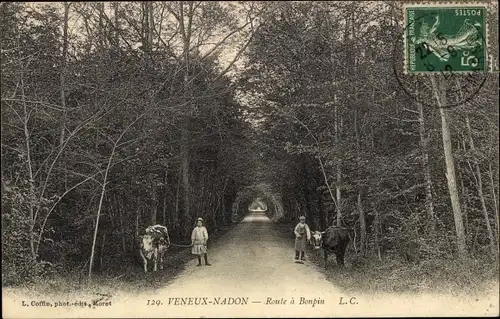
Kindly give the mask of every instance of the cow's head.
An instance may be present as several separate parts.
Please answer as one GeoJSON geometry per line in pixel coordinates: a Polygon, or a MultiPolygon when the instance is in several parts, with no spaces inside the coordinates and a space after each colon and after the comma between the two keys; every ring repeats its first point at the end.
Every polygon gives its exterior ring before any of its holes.
{"type": "Polygon", "coordinates": [[[322,239],[324,232],[317,231],[313,231],[311,235],[311,243],[313,247],[314,250],[320,249],[322,244],[322,239]]]}
{"type": "Polygon", "coordinates": [[[170,242],[164,237],[160,237],[158,241],[158,245],[161,246],[166,246],[166,247],[170,246],[170,242]]]}

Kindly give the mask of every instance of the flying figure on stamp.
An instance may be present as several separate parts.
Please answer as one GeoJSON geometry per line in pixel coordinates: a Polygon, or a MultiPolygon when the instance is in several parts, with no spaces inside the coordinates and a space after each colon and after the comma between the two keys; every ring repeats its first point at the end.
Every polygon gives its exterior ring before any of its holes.
{"type": "Polygon", "coordinates": [[[432,53],[437,56],[440,60],[445,62],[449,60],[451,54],[450,49],[451,47],[454,51],[465,50],[470,50],[481,46],[481,37],[477,29],[477,28],[481,26],[479,23],[472,24],[469,19],[465,20],[460,28],[455,35],[445,35],[436,31],[440,25],[439,15],[436,15],[436,19],[432,27],[430,29],[427,22],[423,20],[420,30],[420,34],[419,38],[413,37],[414,44],[419,44],[426,43],[431,50],[432,48],[432,53]]]}

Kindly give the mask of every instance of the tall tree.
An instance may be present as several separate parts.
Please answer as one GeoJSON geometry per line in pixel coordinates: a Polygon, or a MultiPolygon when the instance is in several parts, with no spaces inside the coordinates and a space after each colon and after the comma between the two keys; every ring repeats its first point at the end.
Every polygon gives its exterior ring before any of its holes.
{"type": "Polygon", "coordinates": [[[457,248],[460,258],[465,258],[467,255],[464,226],[457,185],[450,130],[449,123],[449,111],[446,107],[448,103],[446,95],[448,83],[442,78],[435,78],[432,74],[431,78],[434,95],[438,106],[442,125],[441,129],[442,137],[446,168],[446,176],[451,203],[453,211],[453,215],[455,223],[455,227],[457,239],[457,248]]]}

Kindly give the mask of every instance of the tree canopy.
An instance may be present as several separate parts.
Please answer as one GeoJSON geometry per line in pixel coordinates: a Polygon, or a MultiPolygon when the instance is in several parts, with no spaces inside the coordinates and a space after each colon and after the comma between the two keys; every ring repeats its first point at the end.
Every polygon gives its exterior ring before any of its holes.
{"type": "MultiPolygon", "coordinates": [[[[471,256],[491,261],[498,259],[498,72],[489,74],[486,82],[474,98],[443,113],[407,95],[401,85],[416,87],[423,84],[422,93],[436,88],[431,81],[418,81],[410,75],[394,76],[394,65],[403,65],[402,55],[393,55],[393,48],[403,31],[401,3],[382,1],[368,5],[362,2],[177,2],[78,3],[43,4],[5,3],[1,5],[2,216],[3,284],[12,284],[34,276],[42,276],[51,269],[73,269],[91,266],[96,271],[111,271],[131,255],[136,237],[150,224],[167,225],[173,242],[185,242],[196,218],[203,217],[210,231],[219,231],[242,218],[255,199],[264,201],[273,220],[289,223],[304,214],[315,229],[323,229],[333,224],[348,227],[354,236],[354,252],[366,258],[420,260],[463,257],[463,249],[471,256]],[[456,197],[449,188],[449,160],[455,165],[456,197]],[[443,147],[444,119],[448,120],[451,156],[443,147]],[[453,199],[459,199],[464,232],[459,231],[453,199]],[[103,257],[103,251],[111,249],[117,253],[103,257]]],[[[490,11],[492,24],[498,24],[497,4],[490,11]]],[[[498,39],[497,29],[489,36],[498,39]]]]}

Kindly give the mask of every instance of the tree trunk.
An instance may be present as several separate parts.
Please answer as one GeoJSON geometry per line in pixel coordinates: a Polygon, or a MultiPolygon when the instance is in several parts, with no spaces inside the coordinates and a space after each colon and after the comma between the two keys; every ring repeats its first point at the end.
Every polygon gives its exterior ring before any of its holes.
{"type": "Polygon", "coordinates": [[[224,215],[225,217],[224,204],[224,196],[227,185],[228,179],[230,177],[226,176],[224,179],[224,183],[221,193],[216,195],[217,197],[217,205],[216,203],[214,214],[221,214],[222,225],[225,225],[225,220],[224,215]]]}
{"type": "MultiPolygon", "coordinates": [[[[181,174],[182,172],[183,198],[184,212],[183,216],[185,221],[187,222],[191,220],[190,211],[190,192],[189,169],[189,155],[187,141],[185,137],[184,140],[181,152],[182,162],[182,167],[181,174]]],[[[183,130],[183,136],[187,135],[187,130],[185,126],[183,130]]]]}
{"type": "Polygon", "coordinates": [[[68,46],[68,26],[69,10],[70,2],[64,2],[64,9],[63,32],[63,47],[61,60],[60,83],[61,87],[60,92],[60,98],[62,110],[62,119],[60,137],[60,145],[62,145],[65,139],[66,121],[67,114],[66,113],[66,65],[68,46]]]}
{"type": "Polygon", "coordinates": [[[483,213],[490,243],[490,250],[493,256],[497,256],[497,251],[494,237],[493,232],[489,218],[488,212],[483,192],[482,179],[480,169],[478,164],[476,164],[477,186],[478,195],[480,200],[483,213]]]}
{"type": "Polygon", "coordinates": [[[447,105],[446,88],[446,83],[441,80],[443,79],[437,79],[432,75],[429,77],[431,78],[434,94],[438,105],[441,118],[442,130],[442,137],[446,168],[446,176],[454,218],[456,233],[458,255],[462,259],[466,258],[467,252],[465,238],[465,234],[461,209],[458,193],[453,155],[451,136],[449,125],[449,116],[448,109],[442,107],[442,105],[447,105]]]}
{"type": "MultiPolygon", "coordinates": [[[[496,256],[497,252],[495,242],[486,204],[483,192],[483,186],[481,172],[479,164],[476,159],[474,164],[475,168],[475,173],[476,177],[475,178],[477,190],[481,205],[486,227],[487,228],[488,236],[490,243],[490,250],[493,256],[496,256]]],[[[475,152],[475,148],[472,133],[469,116],[466,114],[466,124],[468,132],[469,138],[470,147],[473,153],[475,152]]]]}
{"type": "Polygon", "coordinates": [[[422,155],[422,164],[424,173],[425,185],[425,204],[431,232],[435,230],[436,223],[434,209],[434,205],[432,193],[432,181],[430,171],[429,159],[428,148],[428,143],[429,137],[426,131],[425,126],[425,120],[424,109],[422,103],[418,102],[417,103],[419,118],[419,129],[420,143],[422,155]]]}
{"type": "MultiPolygon", "coordinates": [[[[29,114],[25,100],[26,98],[23,78],[24,74],[21,74],[21,92],[23,101],[24,121],[23,125],[25,142],[26,152],[26,161],[27,169],[29,177],[29,194],[30,198],[29,202],[30,234],[29,239],[30,251],[34,262],[36,260],[37,254],[35,247],[35,243],[34,230],[36,222],[34,203],[35,195],[35,189],[31,151],[30,134],[28,124],[29,126],[29,114]]],[[[20,71],[24,73],[24,70],[20,71]]]]}
{"type": "MultiPolygon", "coordinates": [[[[36,224],[35,203],[34,201],[36,197],[35,192],[35,184],[33,170],[33,166],[31,154],[31,148],[29,124],[30,113],[27,106],[24,78],[25,67],[20,70],[20,85],[22,98],[23,112],[23,126],[24,140],[26,151],[26,166],[29,178],[29,197],[30,197],[28,210],[30,223],[29,228],[29,242],[31,257],[34,262],[37,257],[37,251],[35,248],[35,242],[34,229],[36,224]]],[[[19,37],[17,39],[17,46],[20,47],[21,45],[19,37]]],[[[22,60],[21,55],[18,59],[22,60]]]]}
{"type": "MultiPolygon", "coordinates": [[[[60,99],[62,111],[61,117],[62,117],[61,123],[60,140],[60,144],[62,148],[65,138],[67,116],[66,93],[66,84],[67,62],[68,40],[68,33],[69,11],[70,3],[65,1],[64,6],[63,33],[63,47],[61,60],[60,81],[60,99]]],[[[61,154],[62,160],[62,165],[64,165],[64,186],[67,191],[67,183],[68,179],[67,174],[65,157],[64,153],[61,154]]]]}
{"type": "Polygon", "coordinates": [[[114,30],[115,44],[117,50],[119,50],[120,44],[120,29],[119,10],[119,2],[113,2],[114,8],[114,22],[115,26],[114,30]]]}
{"type": "Polygon", "coordinates": [[[178,223],[180,202],[180,189],[182,177],[182,166],[181,164],[180,169],[177,184],[176,190],[175,209],[174,214],[172,217],[173,224],[175,228],[178,228],[179,227],[178,223]]]}
{"type": "Polygon", "coordinates": [[[92,246],[91,251],[88,276],[89,280],[91,279],[93,263],[94,259],[96,242],[98,233],[100,216],[101,214],[102,205],[106,190],[106,186],[108,182],[108,176],[111,166],[112,160],[116,150],[118,144],[124,135],[138,120],[144,116],[144,113],[126,127],[122,132],[118,138],[114,143],[113,148],[109,157],[102,184],[101,194],[99,202],[98,209],[95,222],[95,227],[92,246]]]}
{"type": "Polygon", "coordinates": [[[89,268],[89,272],[88,276],[89,280],[90,280],[92,273],[93,263],[94,261],[95,249],[97,238],[99,226],[99,222],[101,213],[102,204],[105,193],[105,189],[107,182],[107,178],[112,158],[112,157],[114,153],[113,151],[108,161],[108,164],[105,172],[104,179],[102,183],[101,195],[98,207],[97,215],[96,216],[94,233],[92,246],[91,251],[89,268]]]}
{"type": "Polygon", "coordinates": [[[149,22],[148,5],[146,2],[142,2],[141,5],[141,30],[142,46],[142,50],[147,53],[149,53],[149,46],[148,42],[149,36],[148,32],[149,22]]]}
{"type": "MultiPolygon", "coordinates": [[[[336,156],[336,202],[337,206],[336,219],[336,226],[341,226],[342,225],[341,198],[341,191],[340,187],[341,179],[341,166],[340,157],[336,156]]],[[[335,137],[336,147],[339,147],[339,143],[340,139],[339,136],[340,132],[339,128],[339,124],[338,109],[337,104],[335,104],[334,112],[335,112],[334,124],[335,132],[335,137]]]]}
{"type": "Polygon", "coordinates": [[[105,32],[104,21],[104,3],[97,3],[98,11],[99,11],[98,28],[98,37],[99,49],[103,51],[104,51],[106,46],[106,42],[104,32],[105,32]]]}
{"type": "Polygon", "coordinates": [[[188,5],[189,11],[187,18],[187,26],[185,25],[186,21],[184,13],[184,3],[182,0],[180,3],[179,19],[181,35],[183,40],[183,51],[184,73],[184,86],[183,95],[184,93],[185,106],[187,110],[185,117],[183,121],[181,136],[182,144],[181,148],[182,182],[183,186],[184,214],[184,221],[187,222],[191,221],[190,200],[189,162],[190,122],[191,109],[192,107],[191,97],[192,91],[190,77],[190,54],[189,56],[191,41],[191,30],[193,15],[193,3],[190,1],[188,5]]]}
{"type": "Polygon", "coordinates": [[[366,221],[361,199],[361,193],[358,193],[358,198],[357,202],[359,215],[360,227],[360,251],[362,255],[362,256],[366,256],[367,232],[366,234],[366,221]]]}
{"type": "Polygon", "coordinates": [[[158,190],[157,186],[153,186],[153,191],[152,193],[154,197],[152,203],[153,201],[153,206],[151,209],[151,225],[156,225],[157,223],[158,204],[157,196],[158,190]]]}
{"type": "Polygon", "coordinates": [[[499,241],[499,231],[498,233],[499,227],[499,214],[497,200],[495,186],[498,184],[495,184],[493,177],[493,173],[491,165],[491,161],[489,164],[489,168],[490,186],[491,194],[493,203],[494,213],[495,229],[494,227],[495,233],[495,237],[498,244],[499,241]]]}
{"type": "Polygon", "coordinates": [[[382,261],[382,257],[380,244],[379,239],[380,223],[380,219],[378,210],[375,209],[375,220],[373,221],[375,232],[375,244],[377,252],[377,255],[380,261],[382,261]]]}
{"type": "Polygon", "coordinates": [[[147,2],[148,26],[148,32],[147,34],[148,38],[147,43],[148,41],[148,51],[151,59],[153,51],[153,34],[154,26],[153,7],[153,2],[149,1],[151,2],[147,2]]]}
{"type": "MultiPolygon", "coordinates": [[[[294,119],[306,129],[308,133],[312,136],[318,148],[318,154],[317,158],[319,162],[322,175],[323,175],[324,181],[331,199],[335,206],[337,213],[337,225],[342,225],[338,222],[341,221],[340,208],[339,199],[340,201],[340,187],[341,186],[337,185],[337,197],[336,199],[331,188],[329,184],[328,179],[323,162],[321,158],[321,154],[320,145],[317,139],[307,126],[301,121],[296,118],[294,119]]],[[[337,108],[335,105],[335,111],[337,108]]],[[[339,177],[337,180],[340,181],[339,177]]],[[[338,169],[340,169],[338,166],[337,164],[338,169]]]]}
{"type": "Polygon", "coordinates": [[[153,33],[154,29],[153,12],[153,2],[152,1],[148,2],[143,2],[143,38],[144,44],[143,42],[144,51],[146,54],[148,67],[152,69],[153,67],[153,33]]]}
{"type": "Polygon", "coordinates": [[[167,190],[168,190],[167,186],[168,178],[168,166],[166,169],[165,167],[164,184],[163,201],[162,214],[163,220],[163,224],[166,226],[170,224],[170,223],[167,219],[167,198],[168,194],[167,190]]]}
{"type": "Polygon", "coordinates": [[[122,241],[122,248],[124,255],[126,252],[126,239],[124,226],[123,219],[123,211],[121,208],[120,202],[118,201],[116,197],[115,196],[115,200],[117,208],[119,212],[120,224],[120,229],[122,241]]]}
{"type": "Polygon", "coordinates": [[[319,216],[320,220],[320,224],[319,226],[321,230],[326,228],[326,224],[325,217],[322,200],[322,194],[318,192],[317,191],[318,200],[317,198],[318,204],[319,216]]]}
{"type": "Polygon", "coordinates": [[[226,199],[224,194],[223,193],[221,201],[222,218],[222,222],[223,226],[227,226],[228,222],[227,224],[226,206],[226,199]]]}
{"type": "Polygon", "coordinates": [[[360,142],[359,123],[358,114],[358,110],[354,110],[354,124],[356,140],[356,155],[357,177],[357,187],[358,191],[357,206],[359,216],[360,228],[360,252],[362,256],[366,256],[366,223],[365,214],[362,205],[361,195],[362,191],[362,186],[359,181],[361,178],[361,165],[360,142]]]}
{"type": "Polygon", "coordinates": [[[140,215],[139,213],[140,211],[138,207],[136,211],[135,222],[135,238],[137,239],[139,236],[139,215],[140,215]]]}
{"type": "Polygon", "coordinates": [[[104,232],[102,236],[101,252],[100,255],[100,270],[101,272],[104,271],[104,254],[105,244],[106,236],[106,232],[104,232]]]}
{"type": "Polygon", "coordinates": [[[468,217],[469,209],[469,200],[467,194],[467,190],[464,184],[464,180],[462,170],[461,172],[460,166],[456,166],[458,167],[458,177],[460,182],[460,186],[462,195],[462,198],[464,198],[462,208],[463,206],[462,213],[463,211],[464,223],[464,230],[466,234],[468,234],[470,229],[469,224],[469,215],[468,217]]]}

